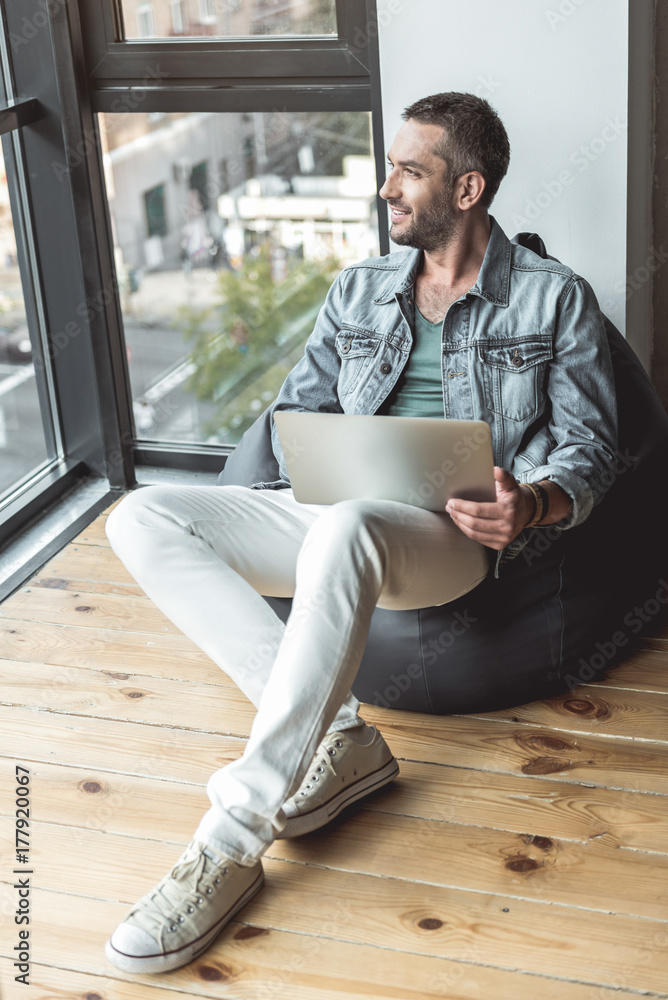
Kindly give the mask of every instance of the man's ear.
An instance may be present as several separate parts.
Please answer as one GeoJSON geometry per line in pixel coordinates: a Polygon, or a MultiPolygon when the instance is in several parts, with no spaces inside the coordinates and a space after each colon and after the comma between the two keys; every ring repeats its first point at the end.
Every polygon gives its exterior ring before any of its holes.
{"type": "Polygon", "coordinates": [[[470,171],[461,175],[456,179],[455,186],[455,204],[459,209],[464,211],[469,210],[479,203],[486,186],[486,182],[482,174],[477,171],[470,171]]]}

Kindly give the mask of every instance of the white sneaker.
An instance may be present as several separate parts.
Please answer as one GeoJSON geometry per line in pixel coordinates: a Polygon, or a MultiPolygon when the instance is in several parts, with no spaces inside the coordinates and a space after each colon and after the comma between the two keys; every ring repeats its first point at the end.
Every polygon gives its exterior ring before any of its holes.
{"type": "Polygon", "coordinates": [[[134,973],[156,973],[170,971],[190,962],[208,947],[231,919],[262,888],[264,877],[260,861],[251,866],[242,866],[194,839],[166,877],[137,903],[115,930],[106,945],[106,956],[113,965],[124,971],[134,973]]]}
{"type": "Polygon", "coordinates": [[[276,839],[283,839],[305,834],[321,827],[338,815],[345,807],[393,780],[399,772],[399,766],[382,736],[374,726],[374,733],[370,744],[360,746],[348,737],[344,731],[327,735],[320,745],[300,788],[282,807],[288,821],[276,839]]]}

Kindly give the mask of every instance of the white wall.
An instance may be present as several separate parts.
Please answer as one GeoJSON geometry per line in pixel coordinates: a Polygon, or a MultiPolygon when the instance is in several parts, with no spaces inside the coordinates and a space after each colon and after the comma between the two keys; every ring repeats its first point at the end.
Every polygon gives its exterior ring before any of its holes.
{"type": "Polygon", "coordinates": [[[386,148],[401,123],[400,111],[417,98],[441,91],[468,91],[486,98],[498,111],[508,131],[512,148],[510,169],[490,210],[510,237],[523,230],[539,232],[550,252],[590,281],[604,310],[621,330],[625,329],[627,256],[627,160],[628,0],[458,0],[378,0],[382,99],[386,148]]]}

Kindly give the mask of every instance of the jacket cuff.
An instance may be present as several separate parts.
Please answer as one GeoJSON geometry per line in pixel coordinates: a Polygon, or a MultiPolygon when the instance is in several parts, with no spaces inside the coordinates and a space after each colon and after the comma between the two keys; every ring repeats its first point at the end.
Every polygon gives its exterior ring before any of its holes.
{"type": "Polygon", "coordinates": [[[594,507],[596,500],[593,490],[585,480],[570,470],[563,467],[558,467],[554,465],[542,465],[523,475],[520,481],[537,483],[542,480],[550,480],[556,483],[572,499],[572,512],[561,520],[555,523],[555,527],[564,530],[578,525],[585,521],[594,507]]]}

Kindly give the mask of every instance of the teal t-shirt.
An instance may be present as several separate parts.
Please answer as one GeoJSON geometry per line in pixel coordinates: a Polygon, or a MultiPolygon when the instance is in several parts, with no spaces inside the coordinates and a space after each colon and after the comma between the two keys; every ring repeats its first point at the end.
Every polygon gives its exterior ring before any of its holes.
{"type": "Polygon", "coordinates": [[[407,363],[396,384],[384,409],[387,415],[411,417],[444,417],[442,381],[441,343],[443,321],[434,324],[424,318],[416,307],[413,346],[407,363]]]}

